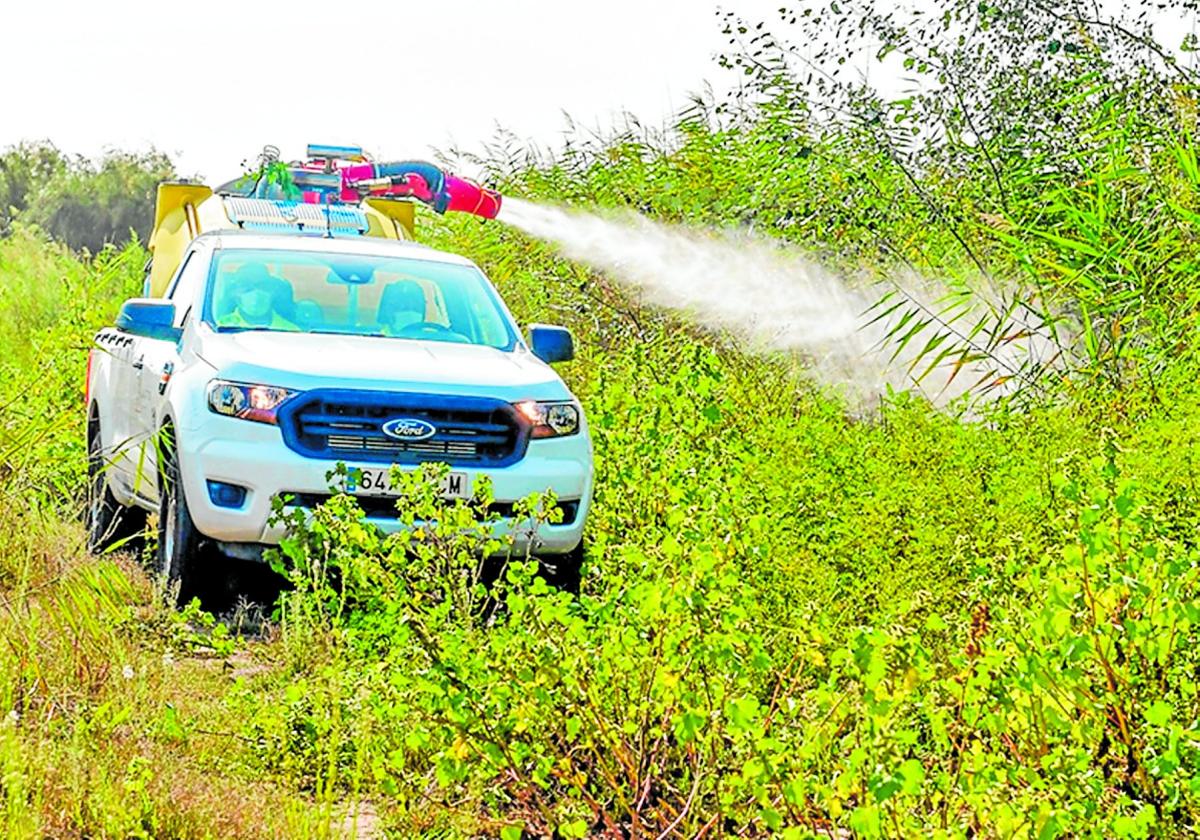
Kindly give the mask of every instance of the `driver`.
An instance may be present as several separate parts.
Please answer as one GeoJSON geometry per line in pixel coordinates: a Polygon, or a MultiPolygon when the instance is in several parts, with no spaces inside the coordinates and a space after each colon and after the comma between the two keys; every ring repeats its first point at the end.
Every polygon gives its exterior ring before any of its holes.
{"type": "Polygon", "coordinates": [[[232,292],[233,309],[219,324],[223,327],[258,328],[288,331],[299,331],[299,327],[279,314],[275,308],[275,286],[280,282],[264,266],[248,265],[238,270],[234,277],[232,292]]]}
{"type": "Polygon", "coordinates": [[[426,322],[426,301],[424,292],[417,282],[410,280],[399,280],[389,285],[384,291],[381,299],[379,317],[382,331],[385,335],[393,337],[402,335],[408,327],[426,322]]]}

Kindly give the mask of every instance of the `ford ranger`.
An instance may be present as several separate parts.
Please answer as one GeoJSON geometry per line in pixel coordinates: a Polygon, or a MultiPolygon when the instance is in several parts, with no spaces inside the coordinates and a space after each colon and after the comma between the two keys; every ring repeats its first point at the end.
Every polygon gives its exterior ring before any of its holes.
{"type": "MultiPolygon", "coordinates": [[[[300,230],[294,223],[231,226],[190,236],[165,287],[124,303],[113,327],[100,330],[88,360],[87,438],[92,489],[87,515],[91,548],[102,551],[146,528],[148,512],[157,514],[157,565],[164,578],[186,595],[206,574],[201,548],[212,547],[229,556],[253,559],[284,536],[272,503],[310,508],[330,497],[330,473],[339,462],[350,468],[344,490],[357,494],[367,519],[385,529],[400,527],[389,495],[391,466],[413,469],[429,461],[450,465],[442,489],[446,498],[470,498],[477,478],[489,477],[504,531],[513,532],[517,550],[529,550],[560,570],[567,586],[577,585],[581,540],[592,492],[592,455],[586,420],[577,400],[549,365],[573,357],[572,337],[566,329],[532,324],[526,341],[492,284],[470,260],[398,238],[335,234],[330,222],[300,230]],[[562,520],[530,531],[514,526],[511,505],[528,494],[550,490],[557,497],[562,520]]],[[[279,212],[282,202],[236,197],[242,216],[279,212]]]]}

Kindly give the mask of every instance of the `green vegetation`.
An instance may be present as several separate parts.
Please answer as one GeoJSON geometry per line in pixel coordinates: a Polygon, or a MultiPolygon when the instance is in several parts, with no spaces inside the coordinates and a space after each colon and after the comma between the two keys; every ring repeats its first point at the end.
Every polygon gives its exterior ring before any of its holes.
{"type": "Polygon", "coordinates": [[[24,143],[0,153],[0,232],[4,232],[16,222],[34,224],[74,250],[86,249],[93,254],[99,253],[105,245],[125,243],[133,233],[145,244],[152,228],[157,184],[175,177],[173,164],[166,155],[156,152],[136,153],[111,151],[95,162],[82,157],[68,158],[48,143],[24,143]]]}
{"type": "MultiPolygon", "coordinates": [[[[769,27],[729,22],[750,86],[739,101],[700,101],[665,138],[636,128],[544,159],[518,148],[489,150],[491,172],[512,193],[621,207],[692,225],[754,224],[845,268],[887,277],[898,265],[959,284],[940,319],[916,312],[909,341],[929,345],[951,321],[957,332],[921,355],[951,363],[1019,339],[1005,328],[1020,304],[1055,331],[1064,361],[974,421],[934,411],[918,396],[894,393],[857,415],[803,379],[801,358],[744,356],[732,341],[638,304],[614,285],[500,225],[424,218],[427,241],[474,257],[496,281],[519,319],[570,325],[583,353],[563,371],[585,405],[595,435],[598,483],[581,598],[550,591],[530,564],[514,560],[489,602],[475,586],[469,511],[439,511],[428,482],[408,482],[398,516],[442,522],[433,533],[385,539],[359,525],[351,500],[336,499],[288,542],[277,561],[293,581],[267,631],[241,639],[239,615],[215,627],[196,607],[173,613],[130,557],[86,559],[77,515],[83,489],[81,385],[88,334],[138,287],[144,254],[135,243],[82,262],[20,224],[0,244],[0,472],[0,832],[8,836],[602,836],[1187,836],[1200,825],[1200,512],[1196,296],[1190,280],[1197,258],[1196,90],[1190,76],[1137,38],[1138,22],[1088,22],[1092,7],[952,3],[926,28],[835,4],[797,15],[798,38],[843,33],[846,18],[941,90],[897,104],[820,74],[809,83],[769,27]],[[988,278],[1002,294],[973,293],[988,278]]],[[[813,57],[828,73],[838,55],[813,57]]]]}

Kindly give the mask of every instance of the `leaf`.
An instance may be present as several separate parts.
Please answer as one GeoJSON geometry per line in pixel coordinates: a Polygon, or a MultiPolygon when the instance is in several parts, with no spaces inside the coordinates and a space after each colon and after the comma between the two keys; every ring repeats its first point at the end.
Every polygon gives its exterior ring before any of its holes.
{"type": "Polygon", "coordinates": [[[1102,252],[1086,242],[1061,236],[1045,231],[1031,231],[1031,233],[1063,248],[1096,258],[1102,257],[1102,252]]]}
{"type": "Polygon", "coordinates": [[[756,721],[759,709],[758,701],[753,697],[746,696],[730,702],[726,706],[726,714],[733,729],[743,731],[748,730],[756,721]]]}
{"type": "Polygon", "coordinates": [[[782,816],[778,811],[772,808],[765,808],[760,811],[760,816],[764,824],[772,831],[778,831],[782,824],[782,816]]]}
{"type": "Polygon", "coordinates": [[[704,715],[694,710],[689,710],[678,719],[675,725],[675,733],[681,743],[687,743],[695,739],[704,726],[706,719],[704,715]]]}
{"type": "Polygon", "coordinates": [[[926,776],[923,764],[916,759],[907,759],[900,767],[899,774],[903,781],[903,793],[910,795],[917,795],[920,791],[926,776]]]}
{"type": "Polygon", "coordinates": [[[1117,816],[1113,821],[1112,828],[1114,836],[1121,838],[1134,836],[1138,829],[1137,821],[1131,816],[1122,814],[1117,816]]]}
{"type": "Polygon", "coordinates": [[[1146,721],[1152,725],[1159,726],[1166,726],[1171,720],[1173,716],[1173,708],[1171,704],[1164,700],[1158,700],[1151,704],[1146,711],[1146,721]]]}
{"type": "Polygon", "coordinates": [[[178,713],[173,704],[167,703],[164,709],[163,718],[163,732],[168,738],[176,740],[182,740],[186,737],[186,733],[180,721],[178,713]]]}
{"type": "Polygon", "coordinates": [[[1114,500],[1114,506],[1119,516],[1123,518],[1128,518],[1136,506],[1134,499],[1125,494],[1120,494],[1114,500]]]}
{"type": "Polygon", "coordinates": [[[564,823],[559,826],[559,832],[563,837],[572,838],[582,838],[587,836],[589,826],[587,821],[581,818],[570,822],[564,823]]]}

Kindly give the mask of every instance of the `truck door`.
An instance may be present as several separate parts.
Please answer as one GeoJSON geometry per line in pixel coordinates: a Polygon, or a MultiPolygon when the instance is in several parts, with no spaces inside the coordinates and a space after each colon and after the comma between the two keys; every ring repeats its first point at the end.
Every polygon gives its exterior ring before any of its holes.
{"type": "MultiPolygon", "coordinates": [[[[130,363],[136,386],[133,416],[134,434],[141,445],[141,474],[138,478],[138,492],[150,500],[158,499],[158,459],[160,446],[159,425],[167,384],[180,362],[180,342],[164,339],[139,337],[130,363]]],[[[203,253],[194,250],[186,256],[166,295],[176,306],[174,326],[181,328],[193,317],[193,308],[199,311],[197,301],[201,300],[206,279],[208,261],[203,253]]]]}

